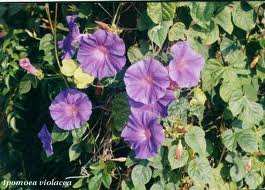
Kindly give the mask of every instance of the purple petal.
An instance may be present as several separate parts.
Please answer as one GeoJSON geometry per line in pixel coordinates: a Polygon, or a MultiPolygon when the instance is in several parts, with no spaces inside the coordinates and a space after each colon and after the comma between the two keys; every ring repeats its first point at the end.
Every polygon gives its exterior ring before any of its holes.
{"type": "Polygon", "coordinates": [[[145,59],[134,64],[130,66],[127,70],[125,74],[124,81],[126,86],[126,90],[129,97],[135,101],[140,102],[144,104],[149,104],[154,103],[165,95],[168,88],[170,84],[168,73],[166,69],[158,60],[152,59],[145,59]]]}
{"type": "Polygon", "coordinates": [[[145,159],[153,156],[157,153],[160,146],[164,141],[164,132],[162,127],[159,123],[158,125],[155,115],[145,112],[132,112],[129,118],[127,125],[123,130],[121,135],[124,139],[124,140],[130,144],[131,148],[133,148],[135,152],[136,158],[145,159]]]}
{"type": "Polygon", "coordinates": [[[111,77],[115,75],[119,71],[122,69],[126,62],[125,53],[125,45],[123,41],[116,34],[99,29],[90,35],[83,36],[80,42],[80,47],[78,53],[77,58],[80,64],[80,67],[87,73],[91,75],[100,79],[107,77],[111,77]]]}
{"type": "Polygon", "coordinates": [[[175,96],[174,92],[171,90],[167,90],[167,93],[161,98],[155,102],[150,104],[144,104],[140,102],[137,102],[130,98],[129,99],[129,103],[131,107],[131,111],[133,112],[137,112],[141,111],[148,112],[155,114],[157,116],[166,117],[168,114],[167,110],[170,103],[174,101],[176,99],[175,96]]]}
{"type": "Polygon", "coordinates": [[[49,156],[53,155],[53,151],[52,140],[51,135],[48,130],[46,125],[45,123],[42,127],[42,128],[38,134],[38,136],[42,143],[43,147],[43,148],[45,151],[47,155],[48,156],[49,156]]]}
{"type": "Polygon", "coordinates": [[[61,57],[64,59],[71,59],[74,55],[76,50],[74,44],[79,41],[80,37],[80,33],[78,25],[75,22],[77,15],[71,15],[73,16],[68,16],[66,17],[69,29],[69,31],[67,35],[63,41],[59,41],[58,44],[59,48],[62,49],[63,49],[64,55],[61,57]]]}
{"type": "Polygon", "coordinates": [[[65,130],[71,130],[77,128],[79,128],[88,121],[92,112],[92,106],[91,102],[85,93],[78,91],[74,89],[68,89],[58,94],[53,101],[49,108],[51,116],[59,128],[61,128],[65,130]]]}
{"type": "Polygon", "coordinates": [[[171,47],[171,51],[173,54],[174,59],[170,61],[169,66],[169,75],[171,80],[175,82],[181,88],[189,88],[195,86],[199,83],[200,79],[200,73],[204,65],[204,58],[200,55],[195,52],[191,47],[190,43],[185,41],[180,41],[182,42],[178,42],[171,47]]]}

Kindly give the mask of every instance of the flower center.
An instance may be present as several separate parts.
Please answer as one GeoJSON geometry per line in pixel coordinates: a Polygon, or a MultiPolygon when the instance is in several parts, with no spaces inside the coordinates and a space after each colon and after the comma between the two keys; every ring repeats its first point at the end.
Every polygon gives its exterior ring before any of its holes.
{"type": "Polygon", "coordinates": [[[101,45],[101,46],[98,47],[99,51],[104,54],[106,54],[108,50],[107,49],[107,48],[101,45]]]}
{"type": "Polygon", "coordinates": [[[151,137],[151,133],[149,128],[145,128],[144,131],[144,135],[146,139],[149,139],[151,137]]]}
{"type": "Polygon", "coordinates": [[[104,60],[106,55],[108,54],[108,49],[105,47],[101,45],[102,46],[98,46],[96,51],[96,55],[97,59],[102,60],[104,60]]]}
{"type": "Polygon", "coordinates": [[[67,116],[72,117],[77,115],[78,111],[78,109],[76,105],[70,104],[66,106],[65,107],[65,111],[67,116]]]}
{"type": "Polygon", "coordinates": [[[144,81],[148,84],[152,84],[153,82],[153,78],[149,76],[145,76],[147,77],[144,77],[144,81]]]}

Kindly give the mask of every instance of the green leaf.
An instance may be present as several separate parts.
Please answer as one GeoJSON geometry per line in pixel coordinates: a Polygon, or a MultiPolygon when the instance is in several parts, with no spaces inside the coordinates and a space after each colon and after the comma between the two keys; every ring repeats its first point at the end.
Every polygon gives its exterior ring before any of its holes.
{"type": "Polygon", "coordinates": [[[258,189],[258,186],[262,184],[263,180],[262,176],[258,173],[256,172],[252,172],[248,174],[245,178],[245,180],[250,189],[258,189]]]}
{"type": "Polygon", "coordinates": [[[209,91],[215,87],[218,84],[222,77],[225,69],[221,62],[219,60],[215,59],[209,59],[206,63],[205,67],[202,73],[202,87],[204,91],[209,91]]]}
{"type": "Polygon", "coordinates": [[[112,101],[112,111],[111,116],[112,120],[111,122],[111,126],[117,130],[120,131],[123,129],[126,124],[130,112],[130,108],[129,107],[127,94],[124,92],[117,94],[112,101]]]}
{"type": "Polygon", "coordinates": [[[211,20],[214,15],[214,12],[216,8],[216,3],[214,2],[193,2],[191,7],[191,11],[190,13],[192,18],[194,22],[203,28],[207,28],[209,25],[211,20]]]}
{"type": "Polygon", "coordinates": [[[233,25],[231,15],[231,8],[226,6],[219,14],[217,14],[213,20],[215,21],[215,23],[222,27],[227,33],[232,34],[233,30],[233,25]]]}
{"type": "Polygon", "coordinates": [[[131,175],[131,178],[134,185],[134,186],[143,185],[147,184],[151,178],[152,174],[152,171],[150,167],[149,166],[137,165],[133,168],[131,175]]]}
{"type": "Polygon", "coordinates": [[[163,187],[160,183],[156,183],[154,184],[153,184],[150,190],[159,190],[163,189],[163,187]]]}
{"type": "Polygon", "coordinates": [[[77,189],[82,187],[82,185],[84,178],[82,178],[78,180],[73,186],[74,189],[77,189]]]}
{"type": "Polygon", "coordinates": [[[189,162],[188,169],[188,174],[191,178],[193,181],[197,182],[201,182],[206,183],[210,181],[212,177],[212,169],[209,164],[208,160],[205,158],[196,157],[196,158],[189,162]]]}
{"type": "Polygon", "coordinates": [[[52,141],[53,143],[63,141],[68,137],[69,133],[69,131],[65,131],[56,126],[54,126],[52,132],[52,141]]]}
{"type": "Polygon", "coordinates": [[[229,39],[230,38],[223,37],[220,45],[220,50],[224,57],[226,61],[230,61],[226,59],[226,56],[230,55],[228,54],[233,54],[235,51],[240,50],[240,44],[237,40],[233,40],[229,39]]]}
{"type": "Polygon", "coordinates": [[[230,77],[225,77],[223,81],[221,86],[220,87],[220,95],[222,99],[226,102],[230,102],[229,101],[233,93],[235,93],[237,91],[239,93],[241,93],[241,89],[240,80],[238,77],[234,77],[233,75],[228,76],[230,77]]]}
{"type": "Polygon", "coordinates": [[[251,129],[247,128],[248,129],[240,129],[235,132],[234,132],[230,129],[226,130],[222,135],[222,140],[226,148],[231,151],[235,151],[238,143],[241,148],[246,152],[248,152],[252,153],[258,150],[258,145],[255,132],[251,129]]]}
{"type": "Polygon", "coordinates": [[[156,26],[148,30],[148,35],[149,39],[161,48],[163,44],[167,37],[168,32],[170,27],[173,23],[172,21],[163,21],[163,22],[156,26]]]}
{"type": "Polygon", "coordinates": [[[74,140],[79,141],[82,137],[86,131],[89,126],[88,122],[87,124],[86,122],[82,127],[72,130],[72,135],[74,139],[74,140]]]}
{"type": "Polygon", "coordinates": [[[145,11],[139,16],[141,17],[137,18],[137,27],[139,31],[142,31],[147,30],[153,27],[155,24],[147,14],[147,11],[145,11]]]}
{"type": "Polygon", "coordinates": [[[124,180],[123,180],[121,184],[121,189],[124,190],[135,190],[135,188],[134,188],[132,183],[130,182],[132,181],[124,180]]]}
{"type": "Polygon", "coordinates": [[[217,41],[219,38],[219,29],[217,25],[215,24],[213,24],[212,29],[213,30],[208,31],[210,32],[205,33],[205,38],[203,38],[203,43],[207,45],[210,45],[217,41]]]}
{"type": "Polygon", "coordinates": [[[172,170],[178,168],[185,166],[187,164],[189,157],[188,151],[187,150],[183,150],[183,152],[180,160],[178,160],[174,157],[176,157],[176,148],[177,146],[175,145],[171,147],[170,147],[168,155],[168,159],[172,170]]]}
{"type": "Polygon", "coordinates": [[[198,153],[202,156],[205,155],[206,151],[206,145],[205,134],[203,130],[199,127],[193,126],[185,135],[185,141],[194,151],[198,153]]]}
{"type": "Polygon", "coordinates": [[[235,116],[239,115],[239,118],[248,123],[259,124],[259,122],[263,119],[264,115],[264,111],[261,105],[253,101],[248,100],[247,97],[242,95],[242,93],[238,92],[234,92],[229,102],[229,107],[234,117],[235,116]]]}
{"type": "Polygon", "coordinates": [[[185,33],[187,32],[185,26],[182,22],[178,22],[176,23],[171,27],[169,31],[168,36],[169,41],[176,41],[180,39],[183,40],[185,39],[185,33]]]}
{"type": "Polygon", "coordinates": [[[19,94],[25,94],[29,92],[31,88],[31,80],[21,80],[19,84],[19,94]]]}
{"type": "Polygon", "coordinates": [[[229,129],[225,131],[222,134],[222,139],[223,143],[228,150],[233,151],[236,149],[237,145],[236,137],[231,129],[229,129]]]}
{"type": "Polygon", "coordinates": [[[132,46],[128,49],[127,54],[129,60],[132,64],[142,59],[144,56],[139,48],[135,45],[133,46],[132,46]]]}
{"type": "Polygon", "coordinates": [[[69,156],[70,162],[76,160],[81,154],[81,149],[79,144],[72,144],[70,148],[69,149],[69,156]]]}
{"type": "Polygon", "coordinates": [[[104,186],[109,189],[112,182],[112,178],[111,175],[105,172],[103,172],[102,181],[104,186]]]}
{"type": "Polygon", "coordinates": [[[173,20],[174,16],[175,18],[175,14],[177,3],[175,2],[151,2],[147,3],[147,12],[148,16],[152,19],[153,22],[157,24],[162,22],[164,21],[168,21],[173,20]]]}
{"type": "Polygon", "coordinates": [[[234,9],[235,9],[232,13],[233,23],[238,27],[248,32],[255,27],[255,14],[253,9],[250,9],[244,6],[245,5],[239,2],[234,2],[234,9]]]}
{"type": "Polygon", "coordinates": [[[229,190],[227,189],[232,190],[229,187],[228,183],[225,183],[225,182],[222,176],[222,171],[224,168],[223,164],[221,163],[219,163],[217,167],[213,169],[213,176],[212,180],[209,184],[209,189],[220,190],[229,190]]]}
{"type": "Polygon", "coordinates": [[[100,174],[93,176],[90,180],[89,178],[88,185],[89,190],[99,190],[100,187],[102,182],[102,173],[98,173],[100,174]]]}
{"type": "Polygon", "coordinates": [[[53,49],[54,51],[53,35],[49,33],[47,34],[46,34],[42,37],[40,41],[39,50],[43,50],[44,52],[44,58],[43,56],[44,61],[46,61],[50,64],[52,64],[54,60],[54,53],[53,49]]]}
{"type": "Polygon", "coordinates": [[[237,155],[233,155],[232,160],[231,160],[234,165],[230,168],[230,174],[232,181],[237,182],[241,180],[246,174],[245,169],[245,164],[242,157],[237,155]]]}
{"type": "Polygon", "coordinates": [[[256,134],[252,129],[243,129],[236,132],[236,139],[239,145],[245,152],[249,152],[252,153],[258,151],[258,145],[257,141],[256,134]]]}

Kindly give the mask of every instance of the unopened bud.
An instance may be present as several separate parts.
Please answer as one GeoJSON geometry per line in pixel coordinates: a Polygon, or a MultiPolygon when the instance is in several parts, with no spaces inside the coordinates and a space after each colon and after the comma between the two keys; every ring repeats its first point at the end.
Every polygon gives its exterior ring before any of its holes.
{"type": "Polygon", "coordinates": [[[179,141],[176,148],[176,157],[175,155],[176,160],[180,160],[183,153],[183,146],[181,142],[181,140],[179,140],[179,141]]]}
{"type": "Polygon", "coordinates": [[[245,167],[246,174],[247,172],[248,174],[251,170],[251,159],[249,159],[246,164],[245,167]]]}
{"type": "Polygon", "coordinates": [[[256,56],[254,60],[251,62],[250,67],[251,68],[255,68],[255,67],[258,62],[260,58],[260,55],[259,55],[257,56],[256,56]]]}

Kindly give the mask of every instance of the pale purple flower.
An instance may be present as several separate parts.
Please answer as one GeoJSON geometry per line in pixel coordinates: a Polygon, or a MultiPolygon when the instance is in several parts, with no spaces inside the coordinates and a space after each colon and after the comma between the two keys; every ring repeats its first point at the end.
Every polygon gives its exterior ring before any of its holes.
{"type": "Polygon", "coordinates": [[[23,58],[19,60],[19,64],[21,68],[22,68],[33,75],[37,76],[38,74],[38,70],[33,66],[28,58],[23,58]]]}
{"type": "Polygon", "coordinates": [[[151,104],[157,101],[165,95],[170,84],[168,73],[165,67],[157,60],[150,58],[152,59],[147,59],[139,61],[132,65],[128,68],[125,74],[124,81],[126,86],[126,90],[129,97],[135,101],[145,104],[151,104]]]}
{"type": "Polygon", "coordinates": [[[156,155],[158,151],[160,146],[164,141],[165,137],[164,135],[164,131],[162,127],[158,122],[156,116],[150,113],[144,112],[132,112],[130,116],[129,117],[127,125],[123,130],[121,135],[124,139],[125,141],[129,143],[132,149],[134,149],[135,155],[135,157],[141,159],[145,159],[156,155]]]}
{"type": "Polygon", "coordinates": [[[169,90],[167,90],[167,93],[161,98],[155,102],[150,104],[145,104],[138,102],[134,101],[133,99],[129,98],[129,103],[131,107],[131,111],[134,112],[149,112],[154,114],[157,116],[166,117],[168,114],[167,110],[169,105],[176,99],[174,92],[175,91],[169,90]]]}
{"type": "Polygon", "coordinates": [[[170,61],[169,66],[169,75],[172,81],[176,82],[177,86],[181,88],[189,88],[195,86],[199,83],[200,79],[200,73],[203,68],[205,62],[203,57],[192,49],[190,43],[186,41],[180,41],[175,44],[171,47],[171,51],[173,54],[173,59],[170,61]]]}
{"type": "Polygon", "coordinates": [[[101,29],[97,29],[93,34],[82,37],[80,41],[80,46],[78,51],[77,58],[80,64],[80,67],[87,73],[91,75],[100,79],[113,76],[122,69],[126,62],[125,51],[125,45],[122,39],[115,34],[101,29]]]}
{"type": "Polygon", "coordinates": [[[77,90],[73,89],[67,89],[57,95],[53,101],[49,108],[51,117],[55,122],[59,128],[66,130],[71,130],[77,128],[79,128],[88,121],[92,112],[92,106],[91,102],[86,94],[77,90]]]}
{"type": "Polygon", "coordinates": [[[63,49],[64,54],[62,57],[62,59],[70,59],[74,56],[76,48],[75,47],[75,43],[79,41],[81,36],[80,33],[79,28],[76,22],[75,21],[77,17],[77,15],[71,15],[73,16],[68,16],[66,17],[69,29],[69,31],[67,35],[64,39],[64,40],[58,42],[59,48],[63,49]]]}
{"type": "Polygon", "coordinates": [[[41,129],[39,133],[38,132],[38,137],[42,143],[43,148],[45,151],[47,155],[48,156],[49,156],[53,155],[53,151],[52,140],[51,135],[47,128],[46,124],[44,124],[41,129]]]}

